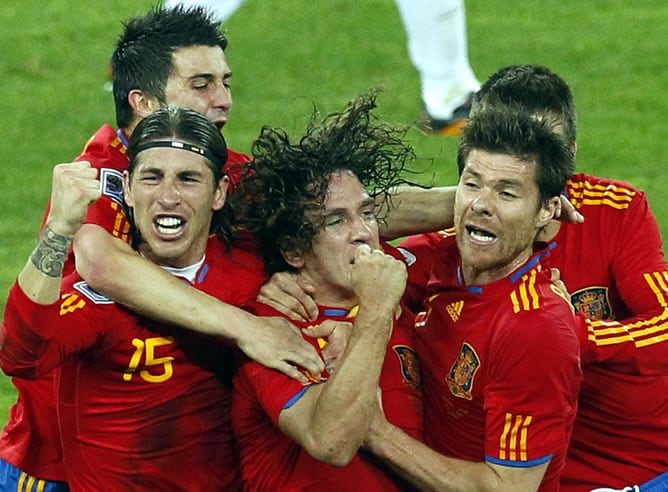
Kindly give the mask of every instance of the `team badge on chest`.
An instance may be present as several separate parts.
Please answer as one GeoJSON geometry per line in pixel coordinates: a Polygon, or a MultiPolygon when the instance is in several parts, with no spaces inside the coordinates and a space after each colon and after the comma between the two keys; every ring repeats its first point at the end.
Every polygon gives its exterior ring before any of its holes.
{"type": "Polygon", "coordinates": [[[572,303],[576,311],[583,313],[588,317],[595,320],[610,319],[614,319],[611,306],[608,297],[608,289],[603,287],[590,287],[592,288],[583,289],[572,294],[571,297],[572,303]]]}
{"type": "Polygon", "coordinates": [[[404,384],[418,391],[420,387],[420,375],[418,359],[414,350],[408,346],[400,345],[396,345],[392,347],[399,358],[404,384]]]}
{"type": "Polygon", "coordinates": [[[470,400],[472,399],[472,389],[476,372],[480,366],[480,360],[477,353],[472,346],[465,342],[462,346],[461,350],[446,379],[449,389],[454,396],[470,400]]]}

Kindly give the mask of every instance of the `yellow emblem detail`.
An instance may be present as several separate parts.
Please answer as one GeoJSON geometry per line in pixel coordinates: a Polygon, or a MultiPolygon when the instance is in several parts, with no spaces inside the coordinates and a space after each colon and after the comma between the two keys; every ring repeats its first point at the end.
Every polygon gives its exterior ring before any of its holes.
{"type": "Polygon", "coordinates": [[[60,306],[59,314],[62,316],[66,314],[71,313],[79,309],[83,308],[86,304],[85,300],[81,298],[76,294],[68,294],[63,296],[63,300],[60,306]]]}
{"type": "Polygon", "coordinates": [[[454,322],[458,321],[464,306],[464,301],[457,301],[459,302],[454,302],[446,306],[446,310],[454,322]]]}

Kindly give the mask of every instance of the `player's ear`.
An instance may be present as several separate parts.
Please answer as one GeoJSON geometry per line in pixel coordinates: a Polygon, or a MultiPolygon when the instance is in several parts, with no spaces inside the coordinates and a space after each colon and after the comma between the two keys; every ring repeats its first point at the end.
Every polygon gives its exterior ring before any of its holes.
{"type": "Polygon", "coordinates": [[[300,253],[296,251],[289,252],[283,251],[281,253],[283,257],[287,264],[297,269],[303,268],[304,264],[304,260],[300,253]]]}
{"type": "Polygon", "coordinates": [[[541,228],[548,224],[549,222],[557,216],[561,208],[561,203],[559,197],[552,197],[544,202],[538,213],[536,221],[536,227],[541,228]]]}
{"type": "Polygon", "coordinates": [[[156,98],[147,94],[143,91],[136,89],[128,93],[128,101],[133,110],[134,114],[140,119],[142,119],[156,111],[160,108],[160,104],[156,98]]]}
{"type": "Polygon", "coordinates": [[[127,170],[123,172],[123,186],[124,200],[128,207],[132,207],[134,206],[131,188],[130,187],[130,176],[127,170]]]}
{"type": "Polygon", "coordinates": [[[220,181],[218,185],[215,190],[214,194],[212,207],[214,211],[222,209],[225,203],[228,189],[229,185],[229,178],[226,174],[220,181]]]}

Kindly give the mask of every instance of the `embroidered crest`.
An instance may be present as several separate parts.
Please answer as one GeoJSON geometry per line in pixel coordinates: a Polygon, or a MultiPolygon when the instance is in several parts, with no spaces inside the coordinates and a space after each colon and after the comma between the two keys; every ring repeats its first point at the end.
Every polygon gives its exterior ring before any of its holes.
{"type": "Polygon", "coordinates": [[[108,196],[114,201],[122,205],[123,203],[123,177],[122,173],[116,170],[107,168],[102,168],[100,171],[101,193],[104,195],[108,196]]]}
{"type": "Polygon", "coordinates": [[[612,309],[608,296],[608,288],[604,287],[592,287],[574,292],[571,296],[571,301],[574,307],[577,312],[582,312],[590,318],[595,320],[610,319],[614,319],[612,309]]]}
{"type": "Polygon", "coordinates": [[[470,400],[472,399],[472,388],[475,375],[480,365],[480,359],[472,346],[465,342],[462,346],[461,350],[446,379],[449,388],[454,396],[470,400]]]}
{"type": "Polygon", "coordinates": [[[113,304],[113,301],[98,293],[94,290],[84,281],[79,281],[72,286],[78,291],[91,300],[96,304],[113,304]]]}
{"type": "Polygon", "coordinates": [[[417,355],[413,349],[404,345],[394,345],[392,348],[399,358],[403,379],[403,383],[417,391],[420,389],[420,378],[419,361],[417,355]]]}

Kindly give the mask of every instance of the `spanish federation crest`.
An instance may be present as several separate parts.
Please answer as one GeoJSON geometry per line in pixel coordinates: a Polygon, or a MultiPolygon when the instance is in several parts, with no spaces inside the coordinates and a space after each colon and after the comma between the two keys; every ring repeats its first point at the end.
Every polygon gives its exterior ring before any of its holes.
{"type": "Polygon", "coordinates": [[[577,291],[571,295],[571,300],[574,307],[577,312],[581,312],[591,319],[597,320],[608,319],[614,319],[611,306],[608,297],[608,289],[604,287],[593,287],[577,291]]]}
{"type": "Polygon", "coordinates": [[[401,367],[403,383],[412,388],[419,391],[420,387],[420,375],[418,358],[414,350],[408,346],[402,345],[396,345],[392,347],[399,358],[401,367]]]}
{"type": "Polygon", "coordinates": [[[480,359],[472,346],[465,342],[462,346],[461,350],[446,379],[449,389],[454,396],[470,400],[472,399],[472,389],[475,375],[480,366],[480,359]]]}

